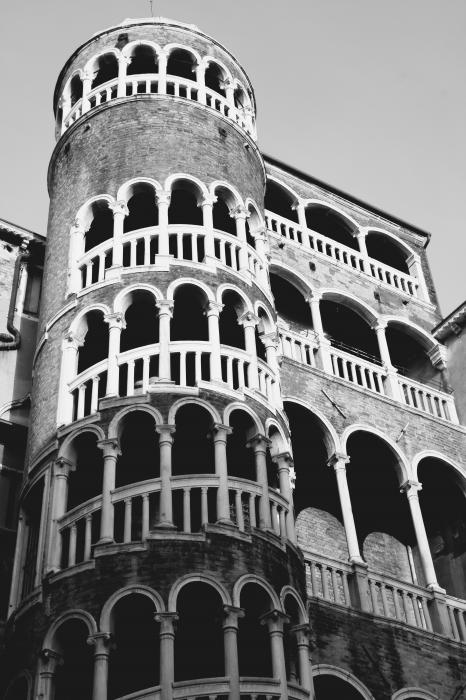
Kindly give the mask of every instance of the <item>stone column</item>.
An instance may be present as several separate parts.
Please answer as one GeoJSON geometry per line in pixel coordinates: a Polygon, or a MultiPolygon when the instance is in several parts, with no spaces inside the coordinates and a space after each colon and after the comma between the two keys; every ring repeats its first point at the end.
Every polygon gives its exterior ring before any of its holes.
{"type": "Polygon", "coordinates": [[[82,222],[78,219],[76,219],[71,227],[70,236],[70,242],[68,264],[68,294],[75,293],[81,290],[82,285],[81,272],[78,266],[78,259],[84,254],[85,242],[85,231],[82,222]]]}
{"type": "Polygon", "coordinates": [[[54,682],[57,669],[57,667],[63,663],[63,659],[61,655],[50,649],[42,649],[40,657],[40,665],[41,669],[39,675],[39,691],[37,697],[44,700],[54,700],[55,692],[54,682]]]}
{"type": "Polygon", "coordinates": [[[156,303],[159,313],[159,380],[165,382],[171,382],[170,354],[170,323],[173,313],[174,302],[170,300],[161,300],[156,303]]]}
{"type": "Polygon", "coordinates": [[[131,57],[124,56],[120,54],[118,57],[118,76],[117,97],[119,98],[126,97],[126,86],[127,68],[131,61],[131,57]]]}
{"type": "Polygon", "coordinates": [[[234,83],[229,79],[227,79],[223,81],[223,85],[222,86],[225,91],[226,95],[226,99],[228,103],[231,108],[235,109],[234,96],[234,83]]]}
{"type": "Polygon", "coordinates": [[[239,258],[239,266],[240,272],[247,276],[249,280],[251,275],[249,269],[247,247],[246,220],[250,215],[249,211],[244,207],[238,206],[229,213],[236,221],[236,227],[237,237],[240,243],[239,258]]]}
{"type": "Polygon", "coordinates": [[[69,389],[69,383],[76,377],[77,371],[79,347],[83,345],[83,340],[70,332],[65,335],[62,344],[62,359],[60,375],[59,392],[60,393],[57,411],[57,424],[58,426],[70,423],[73,417],[73,397],[69,389]]]}
{"type": "Polygon", "coordinates": [[[213,436],[215,460],[215,471],[219,481],[217,492],[217,523],[233,526],[230,514],[229,496],[228,483],[227,454],[226,448],[227,444],[227,437],[232,431],[231,427],[221,424],[213,424],[213,436]]]}
{"type": "Polygon", "coordinates": [[[367,228],[360,228],[357,232],[355,236],[357,240],[360,253],[363,259],[363,268],[365,272],[370,274],[370,265],[368,253],[366,245],[367,228]]]}
{"type": "Polygon", "coordinates": [[[230,685],[229,700],[240,700],[239,660],[238,659],[238,627],[239,619],[244,616],[244,610],[225,604],[223,609],[225,615],[223,624],[224,642],[225,676],[229,677],[230,681],[230,685]]]}
{"type": "Polygon", "coordinates": [[[160,687],[161,689],[160,700],[172,700],[174,675],[174,650],[175,624],[178,619],[177,613],[165,612],[167,613],[157,613],[155,616],[156,621],[160,623],[160,687]]]}
{"type": "Polygon", "coordinates": [[[159,270],[168,270],[169,264],[169,235],[168,231],[169,221],[168,216],[171,197],[171,192],[160,191],[156,193],[158,206],[159,228],[158,254],[156,257],[156,264],[159,270]]]}
{"type": "Polygon", "coordinates": [[[278,610],[272,610],[261,617],[262,624],[267,624],[270,639],[272,662],[272,670],[273,678],[280,681],[280,696],[281,700],[286,700],[288,697],[288,689],[286,668],[283,642],[284,630],[284,624],[289,621],[288,617],[278,610]]]}
{"type": "Polygon", "coordinates": [[[246,312],[237,320],[242,326],[243,324],[245,339],[245,348],[249,358],[249,388],[252,390],[260,388],[259,387],[256,345],[255,332],[255,328],[258,322],[257,316],[250,312],[246,312]]]}
{"type": "Polygon", "coordinates": [[[400,490],[405,493],[407,497],[420,556],[427,587],[435,589],[439,589],[438,583],[433,562],[419,500],[418,492],[423,488],[419,482],[408,480],[401,485],[400,490]]]}
{"type": "Polygon", "coordinates": [[[324,332],[320,310],[320,305],[321,295],[314,293],[307,300],[310,306],[314,332],[317,336],[319,344],[319,350],[318,354],[321,368],[328,374],[333,374],[330,352],[330,342],[326,337],[324,332]]]}
{"type": "Polygon", "coordinates": [[[305,624],[302,624],[292,627],[290,631],[295,634],[296,641],[298,650],[299,668],[300,683],[304,690],[308,691],[310,694],[310,700],[314,700],[315,694],[312,673],[312,666],[310,657],[309,640],[309,623],[305,624]]]}
{"type": "Polygon", "coordinates": [[[23,555],[26,545],[26,537],[27,533],[26,516],[22,507],[19,511],[18,524],[16,538],[14,562],[11,581],[9,602],[8,617],[12,614],[18,605],[21,597],[20,584],[22,575],[23,555]]]}
{"type": "Polygon", "coordinates": [[[277,467],[279,477],[280,491],[281,495],[285,498],[288,503],[288,511],[286,515],[286,531],[288,539],[296,545],[296,537],[294,515],[294,508],[290,474],[290,466],[293,462],[291,454],[289,452],[285,452],[276,455],[272,458],[277,467]]]}
{"type": "Polygon", "coordinates": [[[156,426],[156,430],[159,435],[160,465],[160,475],[161,483],[160,500],[158,528],[173,529],[172,500],[171,482],[172,470],[172,455],[173,435],[177,429],[175,425],[164,424],[156,426]]]}
{"type": "Polygon", "coordinates": [[[41,510],[38,541],[37,548],[36,565],[34,586],[37,587],[41,585],[44,567],[44,559],[46,536],[48,525],[48,511],[50,492],[50,487],[51,475],[50,470],[47,470],[44,475],[43,480],[43,487],[41,505],[41,510]]]}
{"type": "Polygon", "coordinates": [[[88,645],[94,646],[94,664],[93,687],[92,700],[107,700],[108,674],[108,668],[110,649],[109,647],[110,635],[106,633],[98,633],[87,638],[88,645]]]}
{"type": "Polygon", "coordinates": [[[271,531],[271,518],[266,458],[267,451],[270,441],[264,436],[258,434],[247,443],[247,447],[252,447],[254,451],[256,471],[256,480],[262,489],[262,493],[260,498],[259,515],[259,523],[260,529],[271,531]]]}
{"type": "Polygon", "coordinates": [[[94,77],[93,72],[83,72],[82,77],[83,92],[82,97],[82,114],[86,113],[90,109],[90,105],[89,101],[87,97],[91,90],[94,77]]]}
{"type": "Polygon", "coordinates": [[[120,350],[120,344],[121,332],[126,326],[122,313],[113,313],[105,316],[104,320],[109,325],[109,342],[108,365],[107,380],[106,397],[114,397],[119,395],[119,372],[118,357],[120,350]]]}
{"type": "Polygon", "coordinates": [[[61,558],[61,536],[58,530],[58,522],[65,514],[67,510],[68,486],[68,481],[70,473],[76,467],[68,460],[62,457],[53,464],[52,500],[51,513],[51,528],[49,540],[49,547],[47,559],[47,572],[54,572],[60,570],[61,558]]]}
{"type": "Polygon", "coordinates": [[[205,77],[205,73],[207,66],[205,60],[202,60],[196,64],[196,79],[198,87],[198,101],[202,104],[206,104],[206,94],[205,77]]]}
{"type": "Polygon", "coordinates": [[[304,203],[299,200],[292,208],[297,212],[298,216],[299,226],[302,231],[303,235],[303,242],[305,237],[305,231],[307,230],[306,211],[304,203]]]}
{"type": "Polygon", "coordinates": [[[161,50],[158,55],[158,74],[159,78],[158,81],[158,94],[166,94],[167,88],[167,69],[168,55],[165,50],[161,50]]]}
{"type": "Polygon", "coordinates": [[[205,244],[204,248],[205,256],[205,263],[208,265],[215,266],[217,262],[215,255],[214,235],[213,216],[213,204],[217,201],[217,197],[210,196],[206,196],[201,203],[203,214],[203,227],[205,231],[205,244]]]}
{"type": "Polygon", "coordinates": [[[116,465],[118,457],[121,453],[117,439],[106,439],[97,443],[99,448],[103,451],[104,464],[103,469],[102,494],[102,504],[99,545],[114,541],[114,508],[111,499],[111,492],[115,489],[116,465]]]}
{"type": "Polygon", "coordinates": [[[398,401],[402,402],[401,390],[398,380],[398,375],[397,371],[392,365],[388,346],[386,338],[386,330],[387,324],[384,322],[377,322],[372,328],[376,333],[380,356],[382,362],[387,374],[388,394],[390,396],[398,401]]]}
{"type": "Polygon", "coordinates": [[[282,410],[283,407],[283,403],[281,395],[280,374],[280,369],[277,357],[277,349],[279,340],[277,332],[274,332],[262,335],[261,339],[265,347],[267,364],[268,364],[275,376],[274,391],[275,405],[282,410]]]}
{"type": "Polygon", "coordinates": [[[408,267],[410,275],[418,280],[419,285],[418,288],[418,297],[426,302],[430,301],[429,297],[429,293],[427,287],[422,266],[421,257],[416,253],[414,253],[406,259],[406,263],[408,267]]]}
{"type": "Polygon", "coordinates": [[[211,351],[210,358],[210,381],[213,382],[222,383],[221,359],[219,325],[219,315],[224,305],[209,301],[206,312],[208,323],[209,338],[211,351]]]}
{"type": "Polygon", "coordinates": [[[114,219],[113,250],[112,265],[106,272],[106,278],[118,278],[120,274],[123,263],[123,243],[124,219],[129,213],[126,201],[120,200],[110,205],[110,208],[113,212],[114,219]]]}

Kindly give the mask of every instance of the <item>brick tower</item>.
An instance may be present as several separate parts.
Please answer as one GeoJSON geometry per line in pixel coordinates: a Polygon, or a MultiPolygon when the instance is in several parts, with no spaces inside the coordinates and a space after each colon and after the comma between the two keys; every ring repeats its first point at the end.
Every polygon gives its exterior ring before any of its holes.
{"type": "Polygon", "coordinates": [[[155,18],[127,21],[97,34],[73,53],[58,78],[54,101],[57,142],[49,168],[50,209],[25,481],[22,489],[2,680],[6,700],[279,700],[399,700],[461,697],[466,681],[466,621],[465,430],[458,419],[446,369],[447,352],[430,331],[441,319],[425,253],[429,235],[261,154],[256,143],[256,107],[252,85],[239,63],[224,47],[192,25],[155,18]]]}

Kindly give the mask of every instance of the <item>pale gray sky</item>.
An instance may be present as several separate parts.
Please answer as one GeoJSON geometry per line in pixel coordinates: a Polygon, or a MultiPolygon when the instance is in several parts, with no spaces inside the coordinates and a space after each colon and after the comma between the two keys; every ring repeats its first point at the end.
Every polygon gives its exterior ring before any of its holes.
{"type": "MultiPolygon", "coordinates": [[[[445,315],[466,298],[464,275],[466,249],[463,210],[466,188],[466,42],[466,0],[230,0],[154,0],[154,14],[194,23],[228,47],[236,55],[251,77],[257,96],[259,141],[262,151],[432,233],[429,255],[445,315]]],[[[74,3],[61,0],[27,0],[3,3],[0,54],[3,98],[0,113],[0,152],[2,160],[0,179],[0,216],[45,234],[47,212],[46,171],[54,140],[52,96],[57,74],[72,51],[94,33],[127,18],[149,15],[149,0],[84,0],[74,3]]]]}

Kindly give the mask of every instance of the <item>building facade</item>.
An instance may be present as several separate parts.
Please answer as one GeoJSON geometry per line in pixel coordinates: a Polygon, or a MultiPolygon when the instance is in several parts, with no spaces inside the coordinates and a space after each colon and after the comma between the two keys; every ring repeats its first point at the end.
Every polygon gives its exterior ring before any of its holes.
{"type": "Polygon", "coordinates": [[[243,699],[392,700],[461,698],[466,688],[466,548],[465,483],[466,445],[463,410],[457,412],[448,366],[448,348],[437,333],[441,318],[426,255],[429,235],[260,153],[257,143],[254,90],[245,71],[227,49],[193,25],[157,18],[127,21],[99,33],[75,51],[59,75],[54,98],[57,142],[48,171],[50,209],[24,481],[19,498],[18,526],[2,664],[2,689],[4,700],[243,699]]]}

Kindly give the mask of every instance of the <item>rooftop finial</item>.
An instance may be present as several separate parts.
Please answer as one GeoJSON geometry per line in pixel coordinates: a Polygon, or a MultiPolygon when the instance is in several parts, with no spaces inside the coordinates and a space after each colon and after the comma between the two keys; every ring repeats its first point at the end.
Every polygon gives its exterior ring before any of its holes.
{"type": "Polygon", "coordinates": [[[154,17],[153,10],[153,0],[149,0],[150,10],[151,16],[154,17]]]}

